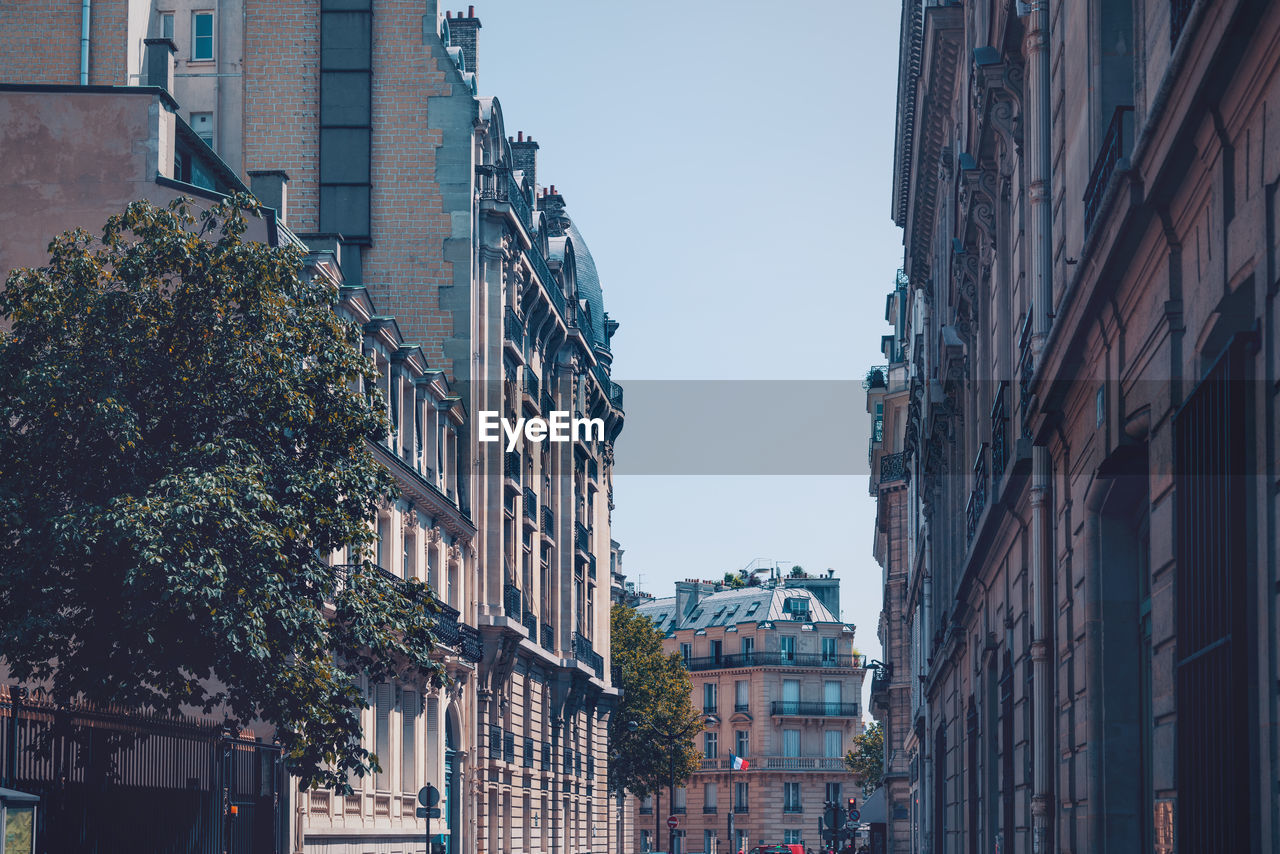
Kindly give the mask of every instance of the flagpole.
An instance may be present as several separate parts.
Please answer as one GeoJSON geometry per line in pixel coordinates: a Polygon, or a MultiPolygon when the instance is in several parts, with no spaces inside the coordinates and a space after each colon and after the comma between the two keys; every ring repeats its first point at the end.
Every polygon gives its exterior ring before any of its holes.
{"type": "Polygon", "coordinates": [[[731,753],[728,780],[728,784],[730,799],[727,822],[728,842],[730,848],[731,854],[737,854],[737,850],[736,843],[734,839],[734,817],[735,793],[733,787],[732,775],[734,768],[734,756],[737,754],[731,753]]]}

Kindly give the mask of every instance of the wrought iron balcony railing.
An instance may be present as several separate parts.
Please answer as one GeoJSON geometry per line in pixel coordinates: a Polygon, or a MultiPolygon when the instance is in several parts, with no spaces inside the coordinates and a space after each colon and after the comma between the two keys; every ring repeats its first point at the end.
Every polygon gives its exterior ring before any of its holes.
{"type": "Polygon", "coordinates": [[[603,678],[603,657],[594,651],[591,641],[575,631],[572,637],[574,658],[593,669],[598,677],[603,678]]]}
{"type": "Polygon", "coordinates": [[[522,322],[512,307],[508,306],[504,308],[504,337],[514,345],[517,351],[522,351],[524,344],[524,331],[522,322]]]}
{"type": "Polygon", "coordinates": [[[589,530],[579,522],[575,522],[575,545],[577,549],[585,554],[590,553],[589,536],[589,530]]]}
{"type": "Polygon", "coordinates": [[[720,656],[692,657],[686,660],[686,665],[689,671],[699,671],[769,666],[774,667],[860,668],[865,667],[865,655],[826,655],[811,653],[800,653],[786,655],[778,651],[757,651],[743,654],[725,654],[720,656]]]}
{"type": "Polygon", "coordinates": [[[480,661],[483,657],[483,649],[478,630],[476,627],[461,622],[458,629],[461,636],[461,652],[463,657],[474,662],[480,661]]]}
{"type": "Polygon", "coordinates": [[[987,477],[985,461],[985,449],[980,449],[973,466],[974,477],[973,486],[966,509],[967,544],[971,544],[974,538],[978,524],[986,505],[987,483],[987,477]]]}
{"type": "Polygon", "coordinates": [[[843,758],[829,757],[814,757],[766,756],[760,758],[758,766],[753,761],[753,768],[757,767],[763,770],[788,771],[819,771],[823,772],[840,771],[847,771],[843,758]]]}
{"type": "Polygon", "coordinates": [[[523,611],[522,604],[522,592],[514,585],[509,583],[504,585],[504,595],[503,599],[505,616],[518,621],[521,619],[523,611]]]}
{"type": "Polygon", "coordinates": [[[883,455],[880,460],[879,482],[884,483],[906,479],[906,467],[905,462],[906,456],[904,452],[883,455]]]}
{"type": "Polygon", "coordinates": [[[991,427],[992,431],[991,450],[991,472],[994,481],[997,485],[1003,476],[1007,465],[1008,457],[1008,417],[1006,405],[1006,396],[1007,382],[1000,382],[991,411],[991,427]]]}
{"type": "Polygon", "coordinates": [[[525,610],[522,619],[522,625],[527,631],[530,639],[536,642],[538,635],[538,628],[536,615],[531,610],[525,610]]]}
{"type": "Polygon", "coordinates": [[[544,504],[542,508],[541,523],[541,527],[542,533],[551,538],[554,538],[554,512],[544,504]]]}
{"type": "MultiPolygon", "coordinates": [[[[1126,143],[1126,125],[1132,125],[1133,107],[1129,105],[1122,105],[1115,108],[1095,162],[1084,194],[1085,216],[1085,232],[1089,231],[1098,212],[1112,178],[1121,159],[1127,156],[1130,142],[1126,143]]],[[[1132,136],[1131,129],[1127,135],[1132,136]]]]}
{"type": "Polygon", "coordinates": [[[535,492],[530,488],[526,486],[523,491],[524,501],[524,511],[527,518],[537,521],[537,497],[535,492]]]}
{"type": "Polygon", "coordinates": [[[543,648],[549,652],[555,653],[555,638],[554,627],[550,624],[544,621],[541,630],[541,644],[543,648]]]}
{"type": "Polygon", "coordinates": [[[624,391],[622,386],[616,383],[611,383],[610,390],[610,404],[620,411],[624,410],[624,391]]]}
{"type": "Polygon", "coordinates": [[[858,703],[826,702],[822,701],[774,701],[771,705],[771,716],[819,717],[858,717],[858,703]]]}
{"type": "Polygon", "coordinates": [[[525,390],[527,395],[536,402],[539,398],[539,381],[537,376],[531,367],[526,365],[524,370],[525,380],[525,390]]]}

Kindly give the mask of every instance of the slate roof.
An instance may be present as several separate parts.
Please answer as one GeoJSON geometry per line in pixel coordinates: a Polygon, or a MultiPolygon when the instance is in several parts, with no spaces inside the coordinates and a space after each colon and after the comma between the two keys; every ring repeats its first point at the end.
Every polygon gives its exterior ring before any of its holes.
{"type": "Polygon", "coordinates": [[[818,623],[835,623],[839,622],[809,589],[777,586],[773,587],[750,587],[717,592],[698,599],[692,610],[677,621],[675,620],[676,600],[675,596],[647,601],[637,607],[637,612],[653,621],[658,628],[667,633],[678,630],[703,629],[713,626],[727,626],[768,621],[792,621],[791,614],[784,610],[786,599],[808,599],[809,619],[803,622],[818,623]]]}
{"type": "Polygon", "coordinates": [[[596,345],[608,347],[604,327],[604,312],[602,291],[598,272],[592,256],[581,234],[570,218],[566,231],[573,244],[576,269],[578,296],[590,305],[591,329],[591,338],[596,345]]]}

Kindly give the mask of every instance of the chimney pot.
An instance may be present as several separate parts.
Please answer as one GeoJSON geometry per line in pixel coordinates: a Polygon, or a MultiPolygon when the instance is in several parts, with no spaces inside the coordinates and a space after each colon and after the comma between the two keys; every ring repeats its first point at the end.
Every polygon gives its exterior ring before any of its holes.
{"type": "Polygon", "coordinates": [[[249,172],[251,191],[262,205],[272,208],[276,211],[278,222],[287,225],[288,203],[288,190],[289,176],[284,170],[261,170],[249,172]]]}
{"type": "Polygon", "coordinates": [[[524,140],[523,131],[518,131],[518,138],[519,142],[524,140]]]}
{"type": "Polygon", "coordinates": [[[150,38],[144,40],[144,84],[161,88],[172,96],[174,89],[174,55],[178,49],[172,40],[164,38],[150,38]]]}
{"type": "Polygon", "coordinates": [[[556,194],[556,189],[555,185],[551,185],[550,190],[551,194],[556,194]]]}
{"type": "Polygon", "coordinates": [[[448,19],[452,19],[452,11],[446,11],[446,18],[448,19]]]}
{"type": "Polygon", "coordinates": [[[468,5],[468,17],[473,19],[474,15],[474,5],[468,5]]]}

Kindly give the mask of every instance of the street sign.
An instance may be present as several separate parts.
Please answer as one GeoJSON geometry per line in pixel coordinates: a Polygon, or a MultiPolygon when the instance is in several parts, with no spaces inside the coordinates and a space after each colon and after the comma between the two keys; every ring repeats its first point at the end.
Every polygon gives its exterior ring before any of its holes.
{"type": "Polygon", "coordinates": [[[849,825],[853,825],[857,823],[860,819],[860,811],[855,809],[848,812],[848,819],[849,825]]]}
{"type": "Polygon", "coordinates": [[[679,821],[676,816],[672,815],[667,820],[667,826],[670,830],[674,830],[678,827],[679,821]]]}
{"type": "Polygon", "coordinates": [[[419,803],[425,807],[435,807],[439,803],[440,797],[439,791],[433,786],[429,784],[420,789],[417,796],[419,803]]]}
{"type": "Polygon", "coordinates": [[[416,817],[421,818],[441,818],[441,812],[438,807],[418,807],[416,810],[416,817]]]}

